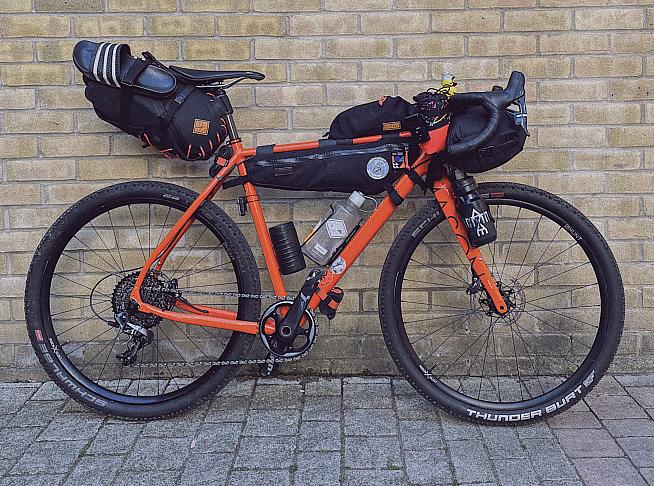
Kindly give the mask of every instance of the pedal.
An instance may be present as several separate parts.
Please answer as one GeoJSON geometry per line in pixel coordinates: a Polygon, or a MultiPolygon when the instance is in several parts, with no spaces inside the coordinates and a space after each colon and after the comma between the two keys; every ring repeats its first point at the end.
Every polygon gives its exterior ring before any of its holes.
{"type": "Polygon", "coordinates": [[[327,293],[327,298],[322,300],[319,305],[319,311],[324,315],[330,320],[331,320],[335,317],[337,309],[344,297],[344,292],[340,287],[335,287],[327,293]]]}

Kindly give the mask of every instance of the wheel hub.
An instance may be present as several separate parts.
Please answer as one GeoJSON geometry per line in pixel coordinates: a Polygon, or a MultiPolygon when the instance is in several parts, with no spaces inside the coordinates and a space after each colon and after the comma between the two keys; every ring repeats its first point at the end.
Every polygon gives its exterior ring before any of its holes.
{"type": "MultiPolygon", "coordinates": [[[[134,324],[146,328],[150,328],[161,322],[162,318],[156,315],[137,311],[132,308],[130,295],[138,278],[140,271],[136,271],[127,275],[118,283],[114,289],[112,297],[112,305],[114,314],[119,314],[123,313],[129,316],[129,321],[134,324]]],[[[162,272],[150,271],[146,276],[141,287],[141,297],[143,302],[157,307],[163,310],[170,310],[174,307],[176,300],[177,281],[175,279],[171,280],[165,280],[165,276],[162,272]]]]}
{"type": "Polygon", "coordinates": [[[497,287],[504,300],[507,305],[508,309],[504,314],[498,312],[490,298],[484,290],[478,301],[488,316],[498,317],[497,324],[509,326],[518,320],[524,311],[526,300],[524,290],[517,280],[513,280],[509,283],[504,283],[497,280],[497,287]]]}

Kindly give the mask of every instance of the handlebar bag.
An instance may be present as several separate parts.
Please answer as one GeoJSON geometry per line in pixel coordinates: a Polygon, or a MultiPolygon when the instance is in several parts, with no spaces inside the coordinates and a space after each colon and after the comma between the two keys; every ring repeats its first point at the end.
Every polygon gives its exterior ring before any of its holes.
{"type": "Polygon", "coordinates": [[[417,146],[394,136],[391,140],[384,138],[376,143],[354,144],[348,141],[320,140],[321,146],[316,149],[276,153],[272,153],[272,146],[260,147],[260,153],[244,161],[247,175],[227,180],[223,187],[228,188],[248,182],[260,187],[291,190],[350,192],[357,190],[367,195],[375,195],[389,189],[409,165],[409,158],[416,155],[417,146]]]}
{"type": "MultiPolygon", "coordinates": [[[[489,140],[481,147],[469,152],[454,156],[448,154],[445,161],[449,164],[470,173],[478,173],[490,170],[502,165],[510,160],[523,150],[527,135],[525,130],[518,122],[512,110],[503,110],[498,127],[489,140]]],[[[457,143],[481,133],[487,125],[489,120],[489,113],[482,107],[477,106],[457,111],[451,114],[447,140],[447,145],[457,143]]]]}
{"type": "Polygon", "coordinates": [[[404,118],[415,113],[417,107],[400,97],[388,97],[384,96],[378,100],[350,108],[337,115],[331,124],[328,135],[328,139],[349,139],[382,134],[388,134],[409,129],[404,118]]]}
{"type": "Polygon", "coordinates": [[[201,89],[176,77],[173,72],[159,62],[150,53],[144,53],[145,59],[131,57],[129,45],[81,41],[74,46],[73,57],[75,65],[82,74],[86,85],[85,96],[91,102],[98,117],[127,133],[141,139],[145,146],[155,147],[165,156],[171,158],[176,157],[186,160],[207,160],[226,139],[227,131],[224,115],[233,111],[225,92],[219,89],[201,89]]]}

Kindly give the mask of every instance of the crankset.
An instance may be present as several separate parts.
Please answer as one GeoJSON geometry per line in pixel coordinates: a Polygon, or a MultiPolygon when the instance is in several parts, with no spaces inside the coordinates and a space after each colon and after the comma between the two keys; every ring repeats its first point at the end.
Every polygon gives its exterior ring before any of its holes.
{"type": "Polygon", "coordinates": [[[314,315],[312,311],[305,308],[299,320],[300,322],[294,337],[290,340],[290,331],[282,323],[290,311],[289,310],[293,304],[294,300],[283,300],[274,303],[265,310],[259,322],[259,335],[264,346],[269,352],[272,359],[283,358],[294,358],[304,354],[311,348],[315,341],[317,333],[317,328],[314,315]],[[269,335],[265,333],[265,324],[270,319],[274,319],[276,326],[276,331],[269,335]]]}

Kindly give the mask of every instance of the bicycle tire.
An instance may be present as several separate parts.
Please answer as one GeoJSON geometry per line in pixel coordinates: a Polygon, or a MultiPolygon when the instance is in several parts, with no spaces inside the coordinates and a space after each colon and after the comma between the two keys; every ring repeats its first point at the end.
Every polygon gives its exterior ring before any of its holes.
{"type": "MultiPolygon", "coordinates": [[[[593,388],[605,373],[618,348],[624,324],[624,291],[618,266],[608,244],[592,223],[575,208],[560,198],[537,188],[513,183],[484,183],[479,185],[479,192],[485,196],[491,206],[504,204],[530,207],[535,211],[555,219],[555,223],[575,240],[589,259],[597,279],[601,303],[597,333],[586,359],[559,385],[546,392],[542,386],[543,395],[502,403],[500,391],[500,402],[494,402],[478,393],[476,398],[465,395],[463,383],[469,378],[462,376],[458,378],[436,377],[419,358],[409,339],[402,313],[401,297],[404,273],[415,250],[426,235],[444,221],[444,216],[435,200],[420,209],[398,234],[388,254],[382,270],[378,303],[382,331],[386,344],[399,371],[420,394],[438,407],[455,416],[477,423],[504,425],[532,421],[555,415],[577,403],[593,388]]],[[[468,357],[469,368],[480,366],[482,359],[468,357]]],[[[481,392],[486,362],[485,356],[479,379],[479,388],[481,392]]],[[[495,345],[495,329],[491,319],[489,334],[493,333],[493,345],[495,345]]],[[[520,361],[516,351],[515,364],[520,377],[520,361]]],[[[497,388],[502,390],[496,360],[497,388]]],[[[484,342],[477,344],[480,355],[484,342]]],[[[523,385],[518,381],[521,399],[523,385]]],[[[528,352],[529,345],[524,341],[524,350],[528,352]]],[[[486,336],[486,353],[490,345],[486,336]]],[[[449,225],[445,223],[445,231],[450,231],[449,225]]]]}
{"type": "MultiPolygon", "coordinates": [[[[25,295],[25,310],[28,335],[41,364],[49,376],[72,398],[82,404],[106,414],[133,419],[157,419],[173,416],[205,402],[226,385],[238,371],[238,366],[213,366],[196,380],[176,391],[135,401],[126,395],[115,393],[103,388],[84,375],[62,351],[52,324],[52,313],[48,305],[52,274],[61,254],[80,229],[95,216],[113,208],[122,208],[130,204],[156,204],[184,212],[199,195],[188,189],[168,183],[144,181],[123,183],[107,187],[90,194],[73,205],[62,214],[47,232],[37,248],[28,272],[25,295]]],[[[231,261],[238,283],[238,292],[259,295],[260,283],[258,269],[250,247],[236,224],[212,202],[207,201],[196,211],[195,218],[223,243],[231,261]]],[[[254,335],[232,332],[225,345],[223,359],[238,360],[246,358],[254,340],[254,335]]],[[[260,300],[238,298],[238,319],[256,321],[260,313],[260,300]]]]}

